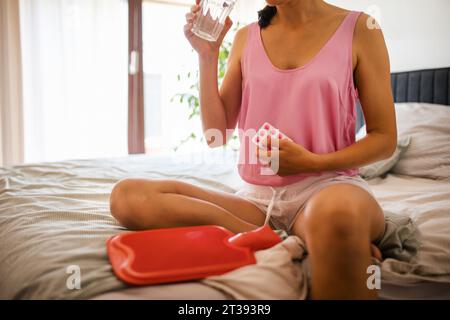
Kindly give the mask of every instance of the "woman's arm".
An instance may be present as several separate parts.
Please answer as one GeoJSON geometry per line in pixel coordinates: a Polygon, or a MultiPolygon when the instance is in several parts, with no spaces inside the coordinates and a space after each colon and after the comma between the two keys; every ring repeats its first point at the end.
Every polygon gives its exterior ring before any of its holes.
{"type": "Polygon", "coordinates": [[[210,145],[216,147],[226,143],[226,140],[231,137],[231,132],[236,128],[241,102],[242,92],[241,54],[245,45],[245,40],[247,36],[247,29],[246,27],[237,31],[232,47],[228,61],[227,69],[219,91],[218,90],[218,77],[217,73],[218,65],[218,52],[214,53],[208,53],[204,55],[199,55],[200,73],[200,94],[201,116],[204,131],[208,139],[208,130],[220,132],[222,136],[222,143],[211,143],[210,145]],[[227,129],[229,134],[226,137],[227,129]]]}
{"type": "Polygon", "coordinates": [[[200,9],[198,5],[192,7],[191,12],[186,15],[187,24],[185,26],[185,34],[191,45],[197,52],[199,57],[200,89],[200,102],[201,116],[204,134],[208,143],[211,147],[217,147],[225,144],[230,135],[227,136],[227,130],[234,130],[236,126],[238,116],[241,102],[241,94],[242,79],[240,63],[241,55],[245,42],[247,32],[247,28],[241,29],[236,35],[229,58],[227,70],[219,92],[218,85],[218,58],[220,46],[225,36],[232,24],[231,20],[227,18],[224,29],[217,42],[209,42],[200,38],[193,34],[191,30],[195,17],[196,12],[200,9]]]}
{"type": "Polygon", "coordinates": [[[361,166],[390,157],[395,150],[397,142],[397,135],[395,111],[390,79],[390,66],[388,53],[382,32],[379,28],[369,29],[367,23],[369,16],[362,14],[357,24],[354,36],[354,59],[356,66],[354,75],[357,88],[366,123],[367,135],[356,143],[339,151],[319,157],[319,166],[321,171],[325,171],[352,168],[361,166]]]}

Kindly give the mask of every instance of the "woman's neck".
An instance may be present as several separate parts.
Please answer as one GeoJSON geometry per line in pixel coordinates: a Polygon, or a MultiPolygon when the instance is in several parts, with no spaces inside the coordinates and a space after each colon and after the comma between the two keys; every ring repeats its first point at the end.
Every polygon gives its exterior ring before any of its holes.
{"type": "Polygon", "coordinates": [[[290,28],[294,28],[299,27],[326,11],[328,5],[324,1],[320,0],[292,0],[281,5],[277,5],[277,13],[275,17],[273,22],[279,24],[284,25],[290,28]]]}

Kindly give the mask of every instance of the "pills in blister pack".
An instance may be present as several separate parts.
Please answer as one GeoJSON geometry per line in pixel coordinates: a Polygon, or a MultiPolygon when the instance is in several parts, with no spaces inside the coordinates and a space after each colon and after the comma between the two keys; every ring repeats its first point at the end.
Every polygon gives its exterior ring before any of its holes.
{"type": "Polygon", "coordinates": [[[263,146],[263,142],[268,140],[268,136],[270,136],[272,141],[273,140],[279,139],[277,140],[286,139],[293,141],[290,138],[273,126],[267,122],[261,126],[261,127],[253,138],[252,141],[257,145],[262,148],[263,146]]]}

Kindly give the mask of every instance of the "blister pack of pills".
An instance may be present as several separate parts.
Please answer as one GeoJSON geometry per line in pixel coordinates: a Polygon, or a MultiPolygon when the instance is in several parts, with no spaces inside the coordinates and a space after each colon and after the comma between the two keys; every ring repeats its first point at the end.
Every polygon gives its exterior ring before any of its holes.
{"type": "Polygon", "coordinates": [[[268,137],[270,136],[271,141],[276,140],[287,139],[291,141],[293,140],[289,138],[289,137],[273,126],[269,123],[265,122],[261,127],[251,141],[260,147],[263,148],[265,142],[267,145],[268,137]]]}

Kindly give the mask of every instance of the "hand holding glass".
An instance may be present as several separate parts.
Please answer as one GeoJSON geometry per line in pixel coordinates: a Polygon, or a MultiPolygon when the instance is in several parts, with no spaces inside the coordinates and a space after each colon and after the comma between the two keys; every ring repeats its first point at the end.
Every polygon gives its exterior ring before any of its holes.
{"type": "Polygon", "coordinates": [[[224,27],[225,21],[231,12],[237,0],[202,0],[200,4],[200,9],[197,14],[197,18],[193,27],[192,32],[201,38],[209,41],[213,42],[217,41],[224,27]]]}

